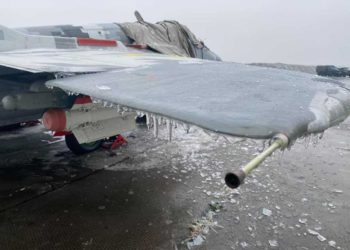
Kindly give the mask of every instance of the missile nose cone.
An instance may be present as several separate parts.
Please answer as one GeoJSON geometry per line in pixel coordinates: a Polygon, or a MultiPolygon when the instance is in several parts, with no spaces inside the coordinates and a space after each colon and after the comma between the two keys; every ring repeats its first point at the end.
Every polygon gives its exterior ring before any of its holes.
{"type": "Polygon", "coordinates": [[[64,131],[66,127],[66,116],[64,110],[60,109],[50,109],[44,113],[42,120],[43,120],[43,125],[44,125],[46,129],[54,131],[64,131]]]}

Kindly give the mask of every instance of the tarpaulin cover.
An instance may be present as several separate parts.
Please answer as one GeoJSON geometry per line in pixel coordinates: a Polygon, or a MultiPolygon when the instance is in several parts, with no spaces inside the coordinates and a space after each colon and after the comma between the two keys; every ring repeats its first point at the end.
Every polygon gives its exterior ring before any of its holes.
{"type": "Polygon", "coordinates": [[[119,24],[122,28],[128,37],[134,40],[136,44],[144,44],[157,51],[164,54],[173,55],[171,54],[182,56],[197,57],[195,53],[197,53],[193,46],[204,46],[187,27],[181,24],[176,21],[165,21],[159,22],[155,24],[142,21],[143,22],[127,23],[121,23],[119,24]]]}

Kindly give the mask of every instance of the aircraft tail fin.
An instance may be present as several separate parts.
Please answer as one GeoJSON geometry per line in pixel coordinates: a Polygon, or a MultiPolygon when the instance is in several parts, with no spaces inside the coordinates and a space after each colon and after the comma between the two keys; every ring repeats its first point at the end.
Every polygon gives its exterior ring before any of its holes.
{"type": "Polygon", "coordinates": [[[56,48],[56,42],[54,37],[47,36],[33,35],[28,35],[7,27],[0,25],[0,52],[16,50],[28,49],[43,48],[56,48]]]}
{"type": "Polygon", "coordinates": [[[21,34],[21,33],[1,25],[0,26],[0,51],[8,51],[17,49],[21,49],[25,48],[25,36],[27,35],[21,34]]]}

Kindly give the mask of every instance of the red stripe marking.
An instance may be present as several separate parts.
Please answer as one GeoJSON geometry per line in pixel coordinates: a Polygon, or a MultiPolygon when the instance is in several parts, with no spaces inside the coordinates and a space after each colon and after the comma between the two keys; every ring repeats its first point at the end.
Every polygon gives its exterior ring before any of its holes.
{"type": "Polygon", "coordinates": [[[92,100],[90,96],[80,96],[76,98],[74,104],[85,104],[92,103],[92,100]]]}
{"type": "Polygon", "coordinates": [[[111,146],[110,150],[111,149],[113,150],[120,146],[126,143],[127,143],[127,142],[123,136],[121,135],[117,135],[115,140],[111,146]]]}
{"type": "Polygon", "coordinates": [[[64,136],[71,134],[71,132],[67,131],[56,131],[55,133],[54,131],[53,137],[57,137],[64,136]]]}
{"type": "Polygon", "coordinates": [[[146,49],[149,47],[145,44],[129,44],[125,46],[130,47],[138,49],[146,49]]]}
{"type": "Polygon", "coordinates": [[[105,40],[89,38],[77,38],[77,42],[79,46],[103,46],[116,47],[117,45],[117,41],[113,40],[105,40]]]}

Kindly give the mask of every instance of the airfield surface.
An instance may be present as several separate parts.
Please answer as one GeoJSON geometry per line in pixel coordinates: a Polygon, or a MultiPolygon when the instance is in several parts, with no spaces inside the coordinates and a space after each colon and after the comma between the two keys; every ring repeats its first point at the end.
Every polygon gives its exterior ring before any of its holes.
{"type": "Polygon", "coordinates": [[[265,144],[261,141],[219,136],[192,126],[188,134],[180,126],[175,130],[172,142],[167,141],[167,130],[161,130],[160,137],[156,140],[151,132],[142,126],[127,135],[128,145],[112,151],[102,149],[86,156],[75,156],[66,149],[64,141],[51,138],[40,125],[0,133],[0,249],[199,249],[349,249],[350,243],[350,119],[339,126],[326,131],[320,140],[316,136],[298,140],[290,151],[279,152],[269,159],[237,190],[230,190],[223,184],[223,176],[229,170],[246,164],[265,144]]]}

